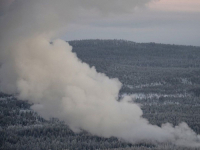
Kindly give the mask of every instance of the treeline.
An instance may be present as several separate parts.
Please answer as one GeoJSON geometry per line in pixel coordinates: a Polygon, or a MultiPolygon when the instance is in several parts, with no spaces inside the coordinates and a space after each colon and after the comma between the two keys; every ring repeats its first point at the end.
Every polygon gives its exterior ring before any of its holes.
{"type": "Polygon", "coordinates": [[[137,43],[129,41],[119,40],[80,40],[78,41],[70,41],[69,44],[73,46],[73,50],[79,55],[81,59],[93,60],[94,58],[98,58],[98,61],[104,60],[113,62],[121,65],[125,64],[128,65],[148,67],[179,67],[183,68],[194,67],[200,67],[200,47],[190,46],[173,45],[149,43],[137,43]]]}
{"type": "MultiPolygon", "coordinates": [[[[95,66],[98,71],[104,73],[110,77],[114,78],[118,78],[124,85],[130,85],[137,86],[143,84],[147,84],[156,82],[163,83],[162,88],[152,87],[144,90],[147,92],[158,91],[162,93],[177,93],[190,92],[199,95],[200,83],[200,47],[191,46],[173,45],[166,44],[144,43],[137,43],[129,41],[119,40],[79,40],[77,41],[70,41],[69,44],[73,46],[73,50],[81,60],[87,63],[91,66],[95,66]]],[[[122,93],[132,93],[133,91],[137,91],[140,89],[130,89],[123,86],[122,93]]]]}

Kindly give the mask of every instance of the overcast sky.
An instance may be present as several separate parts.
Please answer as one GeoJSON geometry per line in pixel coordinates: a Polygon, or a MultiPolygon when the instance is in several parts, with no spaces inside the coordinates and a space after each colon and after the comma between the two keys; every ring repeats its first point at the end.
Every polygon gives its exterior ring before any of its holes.
{"type": "MultiPolygon", "coordinates": [[[[145,7],[144,6],[137,8],[131,13],[122,13],[112,14],[98,15],[98,12],[92,11],[92,13],[85,11],[77,20],[72,23],[68,25],[68,31],[61,37],[67,41],[71,40],[88,39],[123,39],[138,42],[151,42],[172,44],[200,46],[200,0],[145,0],[151,3],[147,3],[145,7]]],[[[0,16],[8,7],[14,0],[0,0],[0,16]]],[[[101,1],[106,4],[108,3],[101,1]]]]}
{"type": "Polygon", "coordinates": [[[138,8],[132,13],[113,15],[115,14],[108,15],[101,17],[97,15],[91,14],[84,15],[76,22],[75,22],[69,26],[68,31],[63,38],[67,40],[84,39],[122,39],[129,40],[137,42],[151,42],[173,44],[187,45],[191,45],[200,46],[200,0],[156,0],[146,5],[146,7],[138,8]]]}

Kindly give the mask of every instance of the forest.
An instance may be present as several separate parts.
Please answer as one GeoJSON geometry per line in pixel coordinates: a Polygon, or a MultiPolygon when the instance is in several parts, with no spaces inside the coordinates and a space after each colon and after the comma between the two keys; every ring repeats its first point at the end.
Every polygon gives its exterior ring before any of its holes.
{"type": "MultiPolygon", "coordinates": [[[[126,95],[134,95],[134,101],[140,104],[143,111],[143,117],[149,120],[149,123],[161,126],[161,124],[169,122],[175,126],[182,122],[186,122],[196,133],[200,134],[200,47],[191,46],[175,45],[152,43],[136,43],[131,41],[119,40],[77,40],[75,41],[68,41],[73,48],[73,52],[77,54],[78,58],[83,62],[95,67],[97,71],[105,74],[111,78],[118,78],[123,85],[119,97],[126,95]]],[[[31,103],[17,99],[14,95],[9,95],[4,93],[0,93],[0,149],[3,150],[88,150],[146,150],[191,150],[191,148],[183,147],[179,147],[170,143],[150,143],[142,142],[134,144],[128,143],[115,137],[105,138],[92,135],[83,130],[81,133],[75,133],[63,122],[55,118],[48,120],[44,119],[31,109],[31,103]]],[[[193,150],[198,150],[198,148],[193,148],[193,150]]]]}

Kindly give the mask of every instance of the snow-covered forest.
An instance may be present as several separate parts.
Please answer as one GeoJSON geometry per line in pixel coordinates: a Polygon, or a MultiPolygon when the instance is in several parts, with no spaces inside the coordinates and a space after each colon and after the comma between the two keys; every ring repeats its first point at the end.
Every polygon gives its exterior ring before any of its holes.
{"type": "MultiPolygon", "coordinates": [[[[118,78],[123,84],[119,97],[132,94],[136,102],[140,104],[143,111],[143,117],[148,119],[150,123],[160,126],[164,123],[169,122],[175,126],[182,122],[186,122],[196,133],[200,134],[200,47],[175,45],[158,44],[154,43],[138,43],[121,40],[81,40],[77,41],[69,41],[69,44],[73,46],[73,50],[82,61],[87,63],[92,67],[94,65],[98,72],[104,73],[112,78],[118,78]]],[[[114,137],[108,138],[104,138],[92,135],[83,130],[81,133],[75,133],[63,122],[55,118],[49,120],[45,120],[29,108],[33,105],[25,101],[18,100],[14,95],[9,95],[2,93],[0,95],[0,149],[5,150],[44,150],[48,149],[55,150],[67,149],[74,150],[94,150],[98,149],[129,150],[133,149],[136,150],[164,150],[168,149],[181,150],[189,150],[192,148],[180,147],[176,146],[170,143],[159,144],[142,142],[135,144],[128,143],[114,137]]]]}

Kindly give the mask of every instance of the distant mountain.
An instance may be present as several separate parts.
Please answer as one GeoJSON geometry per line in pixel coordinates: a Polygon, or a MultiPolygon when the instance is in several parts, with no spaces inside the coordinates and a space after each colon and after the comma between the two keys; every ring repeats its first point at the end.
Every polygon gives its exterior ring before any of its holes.
{"type": "Polygon", "coordinates": [[[100,59],[104,59],[104,61],[108,61],[112,60],[115,63],[120,62],[120,64],[128,64],[136,66],[151,67],[181,67],[185,68],[190,67],[200,67],[200,47],[191,46],[173,45],[166,44],[146,43],[137,43],[129,41],[121,40],[78,40],[76,41],[69,41],[69,44],[73,46],[73,51],[77,53],[80,58],[84,60],[100,59]]]}

